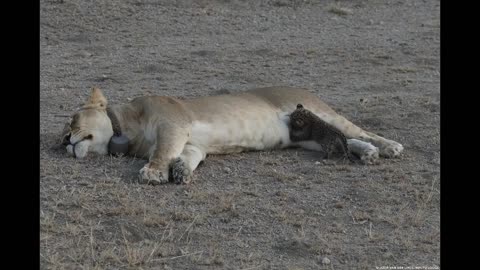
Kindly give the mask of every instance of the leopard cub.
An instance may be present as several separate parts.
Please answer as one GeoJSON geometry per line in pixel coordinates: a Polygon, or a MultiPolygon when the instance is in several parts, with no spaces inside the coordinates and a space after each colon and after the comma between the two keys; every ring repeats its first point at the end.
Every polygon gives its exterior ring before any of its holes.
{"type": "Polygon", "coordinates": [[[320,145],[326,154],[326,158],[329,159],[334,150],[340,150],[350,161],[354,162],[354,159],[349,151],[345,135],[335,127],[327,123],[312,112],[304,108],[302,104],[298,104],[296,110],[290,114],[290,124],[289,131],[291,142],[306,141],[314,141],[320,145]]]}

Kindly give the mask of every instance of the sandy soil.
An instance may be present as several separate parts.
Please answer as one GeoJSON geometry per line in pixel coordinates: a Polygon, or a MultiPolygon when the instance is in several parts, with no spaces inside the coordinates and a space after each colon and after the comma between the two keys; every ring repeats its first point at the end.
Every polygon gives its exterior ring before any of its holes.
{"type": "Polygon", "coordinates": [[[90,0],[41,0],[41,90],[41,176],[40,181],[41,269],[374,269],[381,266],[432,267],[440,265],[439,165],[440,161],[439,104],[439,1],[360,0],[356,1],[230,0],[177,1],[155,0],[94,1],[90,0]],[[54,147],[68,115],[86,100],[90,88],[95,85],[102,89],[111,103],[123,103],[134,97],[153,94],[190,97],[240,91],[260,86],[285,85],[309,88],[339,112],[361,127],[402,143],[406,150],[400,159],[382,159],[379,165],[366,166],[319,162],[318,153],[297,149],[282,151],[254,152],[223,156],[211,156],[196,170],[194,184],[188,185],[143,186],[132,182],[146,161],[125,157],[91,156],[83,160],[76,160],[54,147]]]}

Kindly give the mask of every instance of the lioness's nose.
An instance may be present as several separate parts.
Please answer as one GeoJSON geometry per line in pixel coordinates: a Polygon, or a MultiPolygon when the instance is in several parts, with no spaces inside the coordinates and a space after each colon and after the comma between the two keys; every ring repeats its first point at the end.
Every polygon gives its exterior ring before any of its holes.
{"type": "Polygon", "coordinates": [[[62,143],[64,146],[69,145],[70,143],[70,139],[71,135],[70,133],[65,136],[64,137],[62,143]]]}

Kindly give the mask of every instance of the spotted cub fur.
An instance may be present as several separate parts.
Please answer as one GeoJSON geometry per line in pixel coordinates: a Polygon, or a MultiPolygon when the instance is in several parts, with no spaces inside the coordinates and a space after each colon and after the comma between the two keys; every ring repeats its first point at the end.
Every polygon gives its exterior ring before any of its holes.
{"type": "Polygon", "coordinates": [[[328,159],[335,149],[339,150],[343,153],[345,158],[348,158],[350,161],[355,162],[349,150],[345,135],[335,127],[327,123],[310,111],[304,108],[302,104],[298,104],[296,110],[290,114],[290,138],[292,142],[307,141],[314,141],[320,145],[325,152],[328,159]]]}

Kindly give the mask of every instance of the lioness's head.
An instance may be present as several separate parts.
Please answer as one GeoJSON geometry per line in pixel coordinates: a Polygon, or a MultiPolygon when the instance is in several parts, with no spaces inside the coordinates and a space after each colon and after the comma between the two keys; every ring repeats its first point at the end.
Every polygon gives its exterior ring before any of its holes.
{"type": "Polygon", "coordinates": [[[113,130],[111,122],[106,111],[107,105],[107,101],[100,89],[94,87],[88,100],[72,117],[65,127],[62,133],[62,144],[66,146],[66,151],[75,157],[80,158],[85,157],[89,151],[101,154],[108,154],[108,143],[113,134],[113,130]]]}

